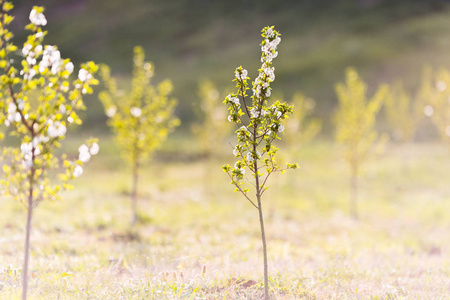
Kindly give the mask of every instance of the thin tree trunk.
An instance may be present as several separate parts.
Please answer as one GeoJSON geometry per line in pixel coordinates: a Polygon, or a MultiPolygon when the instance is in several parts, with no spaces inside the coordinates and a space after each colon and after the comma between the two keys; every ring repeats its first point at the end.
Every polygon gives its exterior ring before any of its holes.
{"type": "Polygon", "coordinates": [[[259,218],[261,232],[261,236],[263,248],[264,266],[264,299],[266,300],[270,299],[269,294],[269,289],[268,284],[269,286],[268,273],[268,269],[267,248],[266,238],[265,234],[264,221],[261,202],[261,197],[259,192],[257,195],[258,206],[259,218]]]}
{"type": "MultiPolygon", "coordinates": [[[[260,226],[262,243],[263,248],[264,268],[264,299],[266,300],[270,299],[269,294],[269,289],[268,270],[267,247],[266,238],[265,234],[264,221],[262,209],[261,193],[261,189],[259,181],[259,176],[257,173],[255,177],[256,189],[256,194],[258,205],[258,209],[260,226]]],[[[254,166],[254,167],[256,171],[256,174],[258,169],[257,165],[257,161],[255,161],[254,166]]],[[[255,146],[254,149],[256,148],[255,146]]]]}
{"type": "Polygon", "coordinates": [[[28,281],[28,271],[30,247],[30,240],[31,226],[33,210],[33,197],[32,199],[33,189],[31,185],[29,192],[28,203],[27,216],[26,229],[26,233],[24,251],[24,262],[22,276],[22,299],[25,300],[27,299],[28,281]]]}
{"type": "Polygon", "coordinates": [[[133,173],[132,192],[132,196],[131,194],[132,200],[132,225],[136,224],[137,220],[137,192],[138,188],[139,170],[139,165],[137,161],[136,161],[133,167],[133,173]]]}
{"type": "Polygon", "coordinates": [[[356,168],[352,168],[352,172],[350,182],[351,187],[350,204],[350,213],[353,218],[357,220],[359,218],[358,211],[357,203],[358,197],[358,178],[356,168]]]}

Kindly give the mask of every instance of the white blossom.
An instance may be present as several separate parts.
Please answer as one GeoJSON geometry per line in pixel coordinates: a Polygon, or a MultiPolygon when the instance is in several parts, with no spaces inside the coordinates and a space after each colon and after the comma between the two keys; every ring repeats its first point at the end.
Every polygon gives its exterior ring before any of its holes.
{"type": "Polygon", "coordinates": [[[285,128],[284,126],[280,124],[278,128],[278,132],[283,132],[285,128]]]}
{"type": "Polygon", "coordinates": [[[65,70],[67,71],[71,74],[73,72],[74,68],[74,66],[72,62],[68,62],[65,66],[65,70]]]}
{"type": "Polygon", "coordinates": [[[40,73],[44,72],[47,68],[51,67],[51,72],[54,74],[58,73],[62,65],[63,61],[62,61],[60,52],[53,46],[46,46],[43,52],[42,60],[39,64],[39,71],[40,73]]]}
{"type": "Polygon", "coordinates": [[[50,138],[54,138],[57,137],[64,136],[67,130],[66,126],[65,126],[58,121],[54,123],[50,122],[50,124],[47,130],[47,133],[50,138]]]}
{"type": "Polygon", "coordinates": [[[230,114],[227,119],[228,119],[229,122],[233,122],[232,116],[230,114]]]}
{"type": "Polygon", "coordinates": [[[79,155],[79,160],[83,162],[84,163],[88,162],[89,161],[91,156],[89,152],[80,152],[79,155]]]}
{"type": "Polygon", "coordinates": [[[248,162],[250,162],[250,163],[254,161],[254,160],[253,156],[251,152],[248,152],[246,157],[248,162]]]}
{"type": "Polygon", "coordinates": [[[265,34],[267,38],[272,38],[274,35],[273,29],[269,27],[266,31],[265,34]]]}
{"type": "Polygon", "coordinates": [[[78,150],[80,153],[83,152],[89,152],[89,148],[84,144],[82,144],[78,149],[78,150]]]}
{"type": "Polygon", "coordinates": [[[61,84],[60,87],[61,91],[66,92],[70,91],[69,90],[69,86],[67,85],[61,84]]]}
{"type": "Polygon", "coordinates": [[[142,110],[138,107],[131,107],[130,110],[131,115],[134,117],[140,117],[142,113],[142,110]]]}
{"type": "Polygon", "coordinates": [[[15,103],[11,102],[10,104],[9,102],[8,109],[8,113],[11,114],[15,112],[16,112],[17,107],[16,107],[15,103]]]}
{"type": "Polygon", "coordinates": [[[61,61],[63,60],[57,60],[59,61],[55,61],[52,65],[52,66],[51,70],[52,74],[57,74],[60,70],[63,62],[61,61]]]}
{"type": "Polygon", "coordinates": [[[30,143],[24,143],[22,144],[21,144],[20,148],[23,155],[26,155],[31,154],[32,150],[32,144],[30,143]]]}
{"type": "Polygon", "coordinates": [[[90,159],[91,155],[89,151],[89,148],[84,144],[83,144],[79,147],[78,152],[79,150],[79,160],[85,163],[86,161],[87,163],[90,159]]]}
{"type": "Polygon", "coordinates": [[[117,110],[118,109],[114,106],[112,106],[108,108],[106,112],[106,115],[111,118],[114,116],[117,110]]]}
{"type": "Polygon", "coordinates": [[[36,70],[34,69],[30,69],[28,73],[24,75],[24,80],[31,80],[36,74],[36,70]]]}
{"type": "Polygon", "coordinates": [[[430,105],[426,105],[424,109],[424,112],[426,116],[431,117],[434,113],[434,108],[431,106],[430,105]]]}
{"type": "Polygon", "coordinates": [[[32,160],[30,159],[32,158],[29,158],[22,160],[22,165],[25,169],[29,171],[31,168],[33,164],[32,160]]]}
{"type": "Polygon", "coordinates": [[[238,80],[242,81],[246,79],[248,74],[248,71],[246,69],[242,69],[242,70],[240,73],[237,69],[235,72],[235,75],[238,80]]]}
{"type": "Polygon", "coordinates": [[[99,146],[98,144],[94,142],[89,150],[89,151],[91,155],[95,155],[98,154],[99,150],[99,146]]]}
{"type": "Polygon", "coordinates": [[[78,77],[80,81],[85,82],[86,80],[91,78],[91,74],[85,69],[83,68],[79,70],[78,77]]]}
{"type": "Polygon", "coordinates": [[[21,98],[20,97],[17,101],[17,108],[20,110],[24,110],[25,104],[24,100],[21,98]]]}
{"type": "Polygon", "coordinates": [[[21,120],[21,116],[19,112],[13,112],[8,115],[7,120],[9,123],[20,122],[21,120]]]}
{"type": "Polygon", "coordinates": [[[237,161],[234,165],[234,169],[239,173],[242,175],[246,174],[245,173],[245,168],[240,167],[239,161],[238,163],[237,161]]]}
{"type": "Polygon", "coordinates": [[[254,118],[258,118],[260,116],[260,112],[258,108],[254,107],[250,110],[251,117],[254,118]]]}
{"type": "Polygon", "coordinates": [[[74,169],[73,175],[74,177],[78,177],[83,174],[83,168],[79,165],[77,165],[74,169]]]}
{"type": "Polygon", "coordinates": [[[22,54],[25,56],[27,56],[31,50],[32,49],[32,45],[28,43],[26,43],[22,49],[22,54]]]}
{"type": "Polygon", "coordinates": [[[236,105],[240,106],[240,102],[238,98],[236,97],[231,96],[231,95],[230,93],[227,97],[228,100],[236,105]]]}
{"type": "Polygon", "coordinates": [[[39,144],[43,142],[45,143],[49,141],[49,137],[48,137],[41,135],[39,136],[38,136],[34,138],[33,139],[31,143],[33,147],[38,147],[39,144]]]}
{"type": "Polygon", "coordinates": [[[31,22],[32,23],[37,26],[45,26],[47,23],[47,21],[44,15],[45,14],[39,13],[35,10],[37,9],[33,9],[30,13],[29,18],[31,22]]]}
{"type": "Polygon", "coordinates": [[[236,148],[234,149],[233,150],[233,155],[235,156],[239,156],[239,152],[240,153],[238,149],[236,148]]]}
{"type": "MultiPolygon", "coordinates": [[[[31,65],[35,65],[37,61],[34,57],[30,56],[26,56],[28,57],[26,59],[28,64],[31,65]]],[[[32,53],[31,51],[30,53],[32,53]]]]}

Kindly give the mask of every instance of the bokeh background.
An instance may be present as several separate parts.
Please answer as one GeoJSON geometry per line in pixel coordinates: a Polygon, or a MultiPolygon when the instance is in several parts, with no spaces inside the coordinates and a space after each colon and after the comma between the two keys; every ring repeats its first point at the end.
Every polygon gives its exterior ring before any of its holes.
{"type": "MultiPolygon", "coordinates": [[[[273,92],[276,97],[289,101],[295,92],[300,91],[316,100],[315,114],[324,120],[322,135],[332,136],[333,129],[330,117],[338,103],[333,89],[335,82],[343,80],[345,68],[353,65],[368,84],[370,93],[381,83],[390,83],[399,78],[413,94],[420,83],[423,66],[436,68],[450,66],[448,51],[450,44],[450,1],[438,0],[423,1],[405,0],[317,0],[313,1],[297,0],[237,0],[223,1],[201,0],[174,0],[168,1],[146,0],[76,0],[56,1],[17,0],[13,14],[17,16],[13,26],[14,33],[20,31],[28,21],[28,12],[33,5],[45,5],[48,22],[46,43],[59,45],[63,57],[69,57],[77,63],[89,60],[110,65],[114,75],[127,79],[131,72],[132,49],[136,45],[143,46],[149,59],[155,64],[156,82],[169,77],[175,84],[174,96],[179,100],[177,114],[185,125],[196,119],[195,106],[199,104],[198,85],[201,79],[208,79],[215,83],[220,91],[232,90],[233,70],[241,64],[248,69],[250,78],[255,78],[260,64],[260,28],[273,24],[282,34],[282,42],[279,48],[279,57],[275,60],[276,80],[273,85],[273,92]]],[[[94,94],[88,101],[84,127],[107,130],[101,105],[94,94]]],[[[422,126],[426,131],[419,136],[435,136],[432,127],[422,126]]],[[[19,40],[25,38],[25,33],[16,35],[19,40]]],[[[178,130],[186,130],[189,126],[181,126],[178,130]]]]}
{"type": "MultiPolygon", "coordinates": [[[[274,64],[276,76],[272,96],[290,102],[298,91],[315,100],[314,116],[323,122],[320,136],[309,144],[290,138],[287,123],[278,154],[280,161],[298,161],[301,169],[270,178],[272,187],[263,195],[269,254],[270,287],[275,299],[445,299],[450,291],[450,187],[448,183],[450,165],[449,146],[439,140],[439,134],[429,118],[424,117],[413,142],[401,144],[392,137],[383,153],[366,161],[360,176],[358,205],[361,219],[356,220],[349,215],[350,169],[333,137],[335,129],[333,117],[338,105],[334,84],[345,81],[345,69],[353,66],[368,85],[369,99],[383,82],[391,85],[399,79],[414,98],[421,86],[424,67],[450,69],[450,1],[438,0],[272,0],[15,0],[12,15],[17,17],[11,29],[16,35],[15,44],[20,47],[27,34],[23,29],[33,5],[43,5],[48,22],[45,43],[58,45],[62,56],[78,64],[88,60],[109,65],[121,88],[127,89],[131,78],[133,47],[143,45],[147,58],[155,64],[154,84],[168,78],[173,81],[178,104],[176,112],[182,123],[168,139],[151,162],[143,166],[138,195],[139,223],[134,227],[130,225],[131,171],[114,142],[98,94],[104,86],[95,87],[95,93],[84,99],[87,109],[82,116],[83,126],[70,129],[62,148],[71,158],[78,155],[78,147],[89,136],[99,137],[100,151],[74,183],[75,190],[62,193],[62,201],[41,203],[35,213],[32,235],[30,295],[38,299],[257,299],[261,294],[262,263],[260,234],[256,211],[234,189],[220,165],[236,162],[228,141],[219,141],[223,136],[215,135],[213,155],[202,155],[199,142],[191,132],[191,126],[201,120],[199,85],[205,79],[215,85],[222,98],[234,90],[234,69],[242,64],[254,79],[260,66],[260,29],[273,24],[283,35],[274,64]]],[[[22,204],[0,197],[0,299],[19,299],[25,214],[22,204]]],[[[377,130],[391,134],[384,107],[377,116],[377,130]]],[[[226,121],[226,105],[221,105],[225,114],[222,122],[232,131],[232,124],[226,121]]],[[[235,144],[235,137],[229,136],[229,142],[235,144]]]]}

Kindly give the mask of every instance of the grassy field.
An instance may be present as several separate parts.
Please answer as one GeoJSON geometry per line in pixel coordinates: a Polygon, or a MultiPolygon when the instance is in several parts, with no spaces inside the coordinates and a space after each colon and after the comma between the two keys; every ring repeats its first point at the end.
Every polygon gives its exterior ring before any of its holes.
{"type": "MultiPolygon", "coordinates": [[[[142,175],[140,194],[140,223],[130,228],[129,191],[131,178],[129,171],[109,139],[101,139],[101,155],[93,159],[76,182],[74,190],[63,194],[63,200],[55,203],[42,203],[36,211],[32,235],[30,299],[258,299],[262,294],[262,260],[257,211],[233,190],[226,175],[219,168],[224,162],[232,163],[232,153],[223,153],[212,159],[199,159],[195,153],[177,157],[178,149],[191,148],[189,139],[172,139],[166,146],[166,152],[150,163],[142,175]]],[[[391,145],[381,157],[368,163],[361,179],[360,221],[348,217],[348,172],[336,146],[329,142],[320,141],[305,146],[294,156],[302,168],[274,177],[264,200],[269,252],[270,289],[274,299],[447,299],[450,291],[450,223],[447,216],[450,209],[450,187],[448,183],[450,164],[449,148],[439,144],[391,145]]],[[[20,204],[3,197],[0,201],[0,299],[19,299],[25,214],[20,204]]]]}

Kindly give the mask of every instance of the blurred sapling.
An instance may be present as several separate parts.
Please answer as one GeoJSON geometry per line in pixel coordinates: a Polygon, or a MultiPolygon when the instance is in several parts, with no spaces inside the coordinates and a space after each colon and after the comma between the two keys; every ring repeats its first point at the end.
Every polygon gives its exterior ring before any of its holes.
{"type": "Polygon", "coordinates": [[[144,50],[140,47],[134,47],[134,61],[133,76],[131,84],[131,91],[127,94],[117,89],[116,81],[110,74],[110,69],[106,66],[102,66],[100,74],[104,82],[106,89],[100,93],[100,99],[104,106],[106,114],[109,118],[108,124],[115,134],[115,141],[120,148],[123,156],[131,166],[133,176],[131,197],[132,201],[132,223],[137,222],[137,196],[139,173],[142,165],[162,144],[166,139],[168,135],[180,122],[173,114],[176,103],[176,99],[170,99],[169,96],[173,88],[171,81],[167,79],[155,86],[150,83],[154,70],[152,63],[146,62],[144,50]]]}
{"type": "Polygon", "coordinates": [[[350,181],[351,185],[350,208],[350,213],[354,218],[358,218],[357,201],[358,178],[361,166],[378,144],[378,149],[382,148],[386,141],[385,135],[380,138],[375,128],[376,116],[381,108],[384,98],[388,91],[387,86],[381,86],[371,100],[366,99],[367,87],[353,68],[346,69],[346,84],[338,83],[335,87],[339,102],[339,106],[335,114],[336,132],[336,141],[344,147],[344,156],[350,167],[351,176],[350,181]]]}
{"type": "Polygon", "coordinates": [[[29,16],[30,23],[25,28],[31,31],[21,49],[12,43],[13,34],[7,27],[14,18],[7,13],[14,7],[10,2],[1,1],[0,32],[0,122],[8,127],[8,132],[18,140],[18,148],[3,148],[4,163],[3,168],[4,178],[1,182],[5,194],[23,203],[27,211],[26,232],[24,252],[24,263],[22,275],[23,285],[22,299],[27,298],[30,238],[33,210],[41,201],[58,199],[58,191],[72,187],[68,183],[68,181],[83,174],[83,164],[99,151],[99,147],[95,139],[90,139],[79,148],[78,159],[69,160],[65,154],[59,157],[54,154],[55,150],[60,147],[60,141],[64,139],[69,124],[82,124],[77,112],[85,108],[82,99],[83,95],[92,93],[91,85],[99,83],[92,75],[97,71],[97,67],[92,61],[82,65],[75,80],[71,80],[71,75],[75,70],[73,63],[68,59],[63,59],[56,46],[43,44],[47,32],[41,28],[47,24],[42,7],[34,6],[29,16]],[[58,180],[51,175],[60,172],[58,180]]]}

